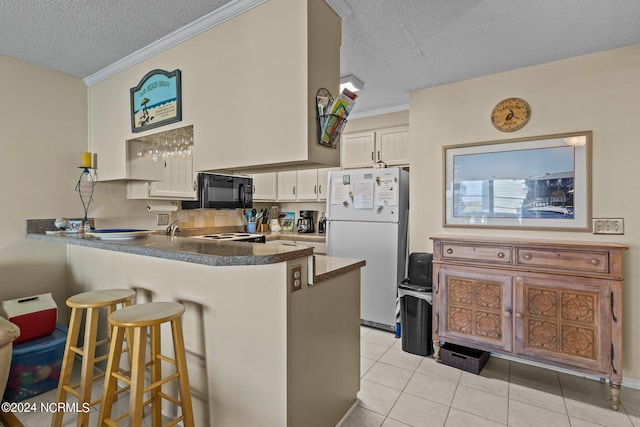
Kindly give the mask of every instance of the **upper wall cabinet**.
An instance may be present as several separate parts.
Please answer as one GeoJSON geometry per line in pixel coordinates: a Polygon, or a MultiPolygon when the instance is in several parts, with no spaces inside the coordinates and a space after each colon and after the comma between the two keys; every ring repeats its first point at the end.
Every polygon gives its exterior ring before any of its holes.
{"type": "Polygon", "coordinates": [[[254,201],[325,201],[328,193],[328,175],[331,170],[339,170],[339,168],[322,168],[320,169],[311,169],[253,174],[253,178],[254,192],[253,197],[254,201]]]}
{"type": "Polygon", "coordinates": [[[181,70],[182,121],[154,129],[150,132],[192,125],[198,137],[195,143],[194,170],[199,171],[226,171],[253,172],[335,166],[339,165],[339,150],[318,144],[315,103],[317,89],[324,87],[336,96],[339,87],[341,20],[324,0],[270,0],[96,84],[89,87],[90,135],[90,149],[98,155],[99,179],[104,180],[129,179],[125,141],[149,132],[131,133],[129,91],[152,69],[181,70]]]}
{"type": "Polygon", "coordinates": [[[402,165],[409,164],[409,130],[408,126],[401,126],[361,132],[356,132],[344,134],[342,138],[341,149],[342,156],[341,163],[342,168],[352,168],[371,167],[377,162],[383,162],[389,165],[402,165]]]}
{"type": "Polygon", "coordinates": [[[253,182],[253,201],[275,201],[277,197],[277,172],[270,172],[266,173],[252,174],[253,182]]]}
{"type": "Polygon", "coordinates": [[[195,200],[197,196],[196,178],[193,169],[193,126],[188,126],[183,128],[156,133],[127,141],[128,151],[128,171],[135,171],[136,176],[147,176],[146,180],[130,180],[127,184],[127,198],[132,199],[156,199],[195,200]]]}

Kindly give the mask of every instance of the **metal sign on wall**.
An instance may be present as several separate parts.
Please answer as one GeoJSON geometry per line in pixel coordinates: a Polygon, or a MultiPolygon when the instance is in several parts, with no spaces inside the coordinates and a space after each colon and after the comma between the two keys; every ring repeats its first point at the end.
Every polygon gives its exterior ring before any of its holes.
{"type": "Polygon", "coordinates": [[[181,104],[181,74],[179,69],[169,72],[156,68],[145,75],[136,87],[130,88],[130,104],[132,132],[140,132],[171,123],[181,121],[182,117],[181,104]]]}

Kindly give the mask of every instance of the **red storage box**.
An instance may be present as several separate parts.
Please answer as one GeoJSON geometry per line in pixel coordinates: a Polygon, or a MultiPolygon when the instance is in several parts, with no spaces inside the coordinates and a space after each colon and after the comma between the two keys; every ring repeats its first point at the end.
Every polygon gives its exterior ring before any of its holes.
{"type": "Polygon", "coordinates": [[[20,328],[20,335],[13,343],[18,344],[30,340],[52,334],[56,328],[57,312],[57,306],[50,293],[0,302],[0,314],[20,328]]]}

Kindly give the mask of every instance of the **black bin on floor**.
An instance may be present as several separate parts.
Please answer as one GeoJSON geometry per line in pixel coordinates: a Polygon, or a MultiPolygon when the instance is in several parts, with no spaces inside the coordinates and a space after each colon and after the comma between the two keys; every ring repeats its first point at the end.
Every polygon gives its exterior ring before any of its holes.
{"type": "Polygon", "coordinates": [[[433,354],[432,341],[432,265],[433,255],[426,253],[411,253],[409,258],[408,277],[398,285],[398,294],[400,301],[400,311],[402,346],[403,351],[423,356],[427,356],[433,354]]]}

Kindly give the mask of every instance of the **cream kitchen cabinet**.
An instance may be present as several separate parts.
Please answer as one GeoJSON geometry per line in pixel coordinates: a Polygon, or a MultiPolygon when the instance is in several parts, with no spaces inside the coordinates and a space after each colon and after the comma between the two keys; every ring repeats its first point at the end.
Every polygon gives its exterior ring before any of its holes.
{"type": "Polygon", "coordinates": [[[253,201],[275,201],[277,198],[277,172],[270,172],[266,173],[252,174],[253,182],[253,201]]]}
{"type": "Polygon", "coordinates": [[[341,146],[341,168],[353,168],[372,167],[374,163],[375,143],[375,131],[366,131],[364,132],[345,133],[342,137],[341,146]]]}
{"type": "MultiPolygon", "coordinates": [[[[127,183],[127,199],[151,199],[174,200],[197,200],[197,184],[196,177],[193,170],[193,163],[192,159],[168,159],[159,161],[155,163],[162,169],[162,174],[159,180],[155,181],[142,182],[138,181],[131,181],[127,183]]],[[[147,163],[153,160],[146,159],[147,163]]]]}
{"type": "Polygon", "coordinates": [[[338,170],[338,168],[324,168],[320,169],[309,169],[293,171],[277,172],[277,200],[282,201],[322,201],[326,200],[327,190],[328,174],[330,170],[338,170]]]}
{"type": "Polygon", "coordinates": [[[318,197],[318,188],[317,169],[308,169],[306,170],[300,170],[296,171],[296,183],[297,189],[296,200],[306,200],[315,201],[318,197]]]}
{"type": "Polygon", "coordinates": [[[207,45],[202,44],[189,52],[215,52],[215,55],[199,55],[208,64],[197,71],[204,79],[197,84],[198,92],[192,95],[201,99],[202,122],[197,126],[207,144],[199,149],[195,167],[199,170],[229,170],[251,172],[257,168],[271,167],[275,170],[294,170],[309,167],[337,166],[339,162],[339,151],[318,143],[315,95],[320,88],[326,88],[336,96],[339,88],[340,65],[341,20],[325,1],[309,0],[292,2],[288,0],[271,0],[261,4],[250,11],[235,17],[214,29],[221,36],[207,45]],[[247,28],[261,35],[243,43],[229,43],[230,40],[246,39],[247,28]]]}
{"type": "Polygon", "coordinates": [[[500,353],[598,376],[609,380],[612,407],[618,410],[623,368],[622,363],[622,253],[628,248],[622,245],[582,242],[564,242],[520,239],[508,240],[448,236],[434,238],[434,263],[433,336],[435,357],[438,362],[441,342],[449,342],[482,350],[500,353]]]}
{"type": "Polygon", "coordinates": [[[318,184],[317,199],[319,201],[326,201],[328,192],[329,192],[329,187],[328,178],[330,171],[339,170],[341,168],[323,168],[317,170],[317,186],[318,184]]]}
{"type": "Polygon", "coordinates": [[[297,175],[296,171],[286,171],[282,172],[277,172],[277,200],[282,201],[295,201],[297,197],[297,175]]]}
{"type": "Polygon", "coordinates": [[[197,180],[193,170],[193,163],[192,159],[171,159],[165,161],[163,177],[162,181],[155,181],[150,183],[149,194],[151,198],[167,198],[183,200],[197,200],[197,180]]]}
{"type": "Polygon", "coordinates": [[[343,134],[341,146],[341,164],[342,168],[354,168],[371,167],[377,162],[383,162],[389,165],[405,165],[409,163],[409,130],[408,126],[402,126],[368,131],[343,134]]]}

